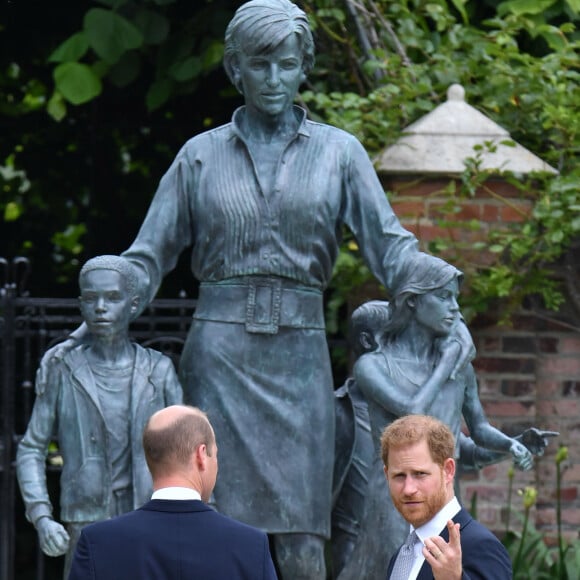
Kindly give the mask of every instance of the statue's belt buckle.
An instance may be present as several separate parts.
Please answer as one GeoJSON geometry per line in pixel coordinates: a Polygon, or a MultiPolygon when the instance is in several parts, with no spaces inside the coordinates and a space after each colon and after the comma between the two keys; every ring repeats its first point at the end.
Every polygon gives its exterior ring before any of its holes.
{"type": "Polygon", "coordinates": [[[248,333],[269,334],[277,334],[279,329],[281,309],[282,293],[282,284],[281,280],[273,278],[257,278],[251,280],[248,285],[248,291],[246,307],[246,315],[245,328],[248,333]]]}

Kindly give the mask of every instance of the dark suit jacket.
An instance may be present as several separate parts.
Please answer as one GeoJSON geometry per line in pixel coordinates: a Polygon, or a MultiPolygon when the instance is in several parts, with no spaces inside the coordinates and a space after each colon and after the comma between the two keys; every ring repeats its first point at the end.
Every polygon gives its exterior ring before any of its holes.
{"type": "MultiPolygon", "coordinates": [[[[512,565],[507,551],[501,542],[484,526],[472,518],[464,507],[452,520],[460,525],[463,573],[462,580],[512,580],[512,565]]],[[[433,573],[430,565],[425,561],[418,574],[417,580],[433,580],[433,573]]],[[[392,557],[388,568],[387,579],[390,578],[398,552],[392,557]]],[[[439,535],[448,542],[450,537],[446,526],[439,535]]]]}
{"type": "Polygon", "coordinates": [[[270,553],[266,534],[218,513],[202,502],[195,500],[151,500],[140,509],[112,519],[89,525],[83,529],[75,552],[69,580],[276,580],[276,575],[270,553]]]}

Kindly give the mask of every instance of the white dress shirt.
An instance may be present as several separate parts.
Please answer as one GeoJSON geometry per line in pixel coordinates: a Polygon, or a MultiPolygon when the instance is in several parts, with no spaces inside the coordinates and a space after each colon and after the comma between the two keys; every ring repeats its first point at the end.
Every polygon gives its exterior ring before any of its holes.
{"type": "Polygon", "coordinates": [[[456,497],[451,500],[428,522],[416,529],[410,526],[410,533],[414,530],[421,541],[416,543],[414,547],[415,559],[409,576],[409,580],[416,580],[419,572],[425,560],[422,551],[425,539],[434,536],[439,536],[441,532],[446,526],[447,522],[455,516],[460,511],[461,507],[456,497]]]}

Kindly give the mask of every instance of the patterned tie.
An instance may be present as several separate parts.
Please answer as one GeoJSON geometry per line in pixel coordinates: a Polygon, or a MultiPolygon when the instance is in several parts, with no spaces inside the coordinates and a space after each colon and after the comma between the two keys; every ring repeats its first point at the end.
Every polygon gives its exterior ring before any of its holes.
{"type": "Polygon", "coordinates": [[[409,535],[400,550],[394,565],[394,567],[389,580],[408,580],[414,561],[414,544],[418,541],[418,537],[415,531],[412,531],[409,535]]]}

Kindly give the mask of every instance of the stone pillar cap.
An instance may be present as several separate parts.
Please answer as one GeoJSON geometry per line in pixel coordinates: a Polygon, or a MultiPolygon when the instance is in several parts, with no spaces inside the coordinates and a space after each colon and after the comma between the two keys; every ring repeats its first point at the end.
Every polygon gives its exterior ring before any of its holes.
{"type": "Polygon", "coordinates": [[[438,106],[432,111],[406,128],[401,138],[393,145],[382,151],[376,158],[376,169],[381,174],[434,175],[459,175],[465,170],[465,159],[476,155],[475,146],[479,145],[485,148],[481,151],[483,169],[499,172],[508,171],[519,174],[527,174],[533,172],[546,172],[554,174],[558,172],[531,152],[512,140],[507,130],[497,124],[465,101],[465,88],[458,84],[452,84],[447,91],[447,101],[438,106]],[[485,147],[488,142],[497,147],[495,153],[488,152],[485,147]]]}

